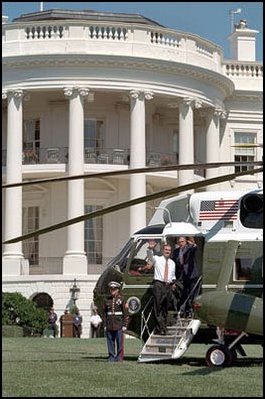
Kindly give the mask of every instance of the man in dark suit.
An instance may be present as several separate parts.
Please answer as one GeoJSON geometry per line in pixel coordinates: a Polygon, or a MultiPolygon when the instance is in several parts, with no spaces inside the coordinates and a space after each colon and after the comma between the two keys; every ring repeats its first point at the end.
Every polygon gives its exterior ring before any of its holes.
{"type": "Polygon", "coordinates": [[[195,258],[195,254],[197,249],[197,245],[192,237],[188,239],[182,236],[178,238],[178,247],[174,249],[172,257],[176,264],[176,276],[177,280],[182,281],[183,289],[181,297],[179,303],[179,309],[181,313],[185,316],[192,316],[191,299],[189,296],[199,276],[199,274],[195,258]]]}
{"type": "Polygon", "coordinates": [[[48,317],[51,333],[52,331],[52,337],[56,338],[56,332],[57,326],[56,324],[57,320],[57,316],[56,312],[55,312],[53,307],[52,306],[49,312],[48,317]]]}

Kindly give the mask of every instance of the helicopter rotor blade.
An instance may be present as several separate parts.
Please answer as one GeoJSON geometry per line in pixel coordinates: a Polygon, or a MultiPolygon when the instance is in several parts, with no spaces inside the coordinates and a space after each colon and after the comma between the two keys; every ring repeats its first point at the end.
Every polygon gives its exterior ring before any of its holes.
{"type": "Polygon", "coordinates": [[[221,167],[232,166],[262,166],[262,161],[253,162],[249,162],[225,162],[215,163],[195,164],[175,165],[171,165],[152,167],[147,167],[114,171],[102,172],[87,174],[76,175],[60,177],[45,179],[32,180],[21,182],[7,184],[3,184],[1,188],[9,188],[30,185],[48,183],[65,181],[81,179],[109,177],[134,174],[173,171],[195,169],[204,169],[221,167]]]}
{"type": "Polygon", "coordinates": [[[28,239],[32,237],[44,234],[88,219],[96,217],[102,216],[106,214],[120,210],[131,206],[163,197],[175,195],[181,192],[199,188],[235,179],[236,177],[263,172],[263,168],[257,168],[259,169],[254,169],[237,173],[229,174],[208,179],[198,182],[194,182],[171,189],[161,191],[148,195],[130,200],[107,207],[101,210],[82,215],[57,224],[52,225],[45,228],[40,229],[36,231],[4,241],[3,244],[9,244],[17,242],[28,239]]]}

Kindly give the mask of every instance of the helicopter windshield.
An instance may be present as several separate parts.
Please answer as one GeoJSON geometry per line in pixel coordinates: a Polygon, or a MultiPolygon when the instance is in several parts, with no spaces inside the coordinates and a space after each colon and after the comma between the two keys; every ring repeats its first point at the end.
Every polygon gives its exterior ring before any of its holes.
{"type": "Polygon", "coordinates": [[[155,247],[153,251],[154,255],[162,255],[162,247],[163,241],[160,239],[152,239],[154,238],[142,239],[143,238],[139,239],[138,240],[134,249],[133,257],[129,268],[129,274],[133,276],[136,276],[144,274],[153,274],[153,269],[142,271],[140,272],[139,268],[143,267],[146,265],[147,261],[147,257],[148,249],[151,243],[155,243],[155,247]]]}
{"type": "Polygon", "coordinates": [[[128,258],[134,241],[132,237],[125,245],[116,257],[115,257],[109,262],[108,267],[113,267],[117,270],[123,273],[126,267],[128,258]]]}

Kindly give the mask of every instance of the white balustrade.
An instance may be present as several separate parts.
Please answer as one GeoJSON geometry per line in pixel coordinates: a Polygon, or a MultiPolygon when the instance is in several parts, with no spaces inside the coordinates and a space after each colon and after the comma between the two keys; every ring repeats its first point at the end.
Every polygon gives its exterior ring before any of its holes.
{"type": "Polygon", "coordinates": [[[172,61],[181,62],[185,59],[188,64],[200,65],[215,71],[220,71],[220,60],[222,52],[221,48],[214,44],[195,35],[161,27],[146,26],[124,23],[109,23],[97,21],[61,21],[56,21],[12,23],[2,25],[3,35],[3,44],[2,57],[22,55],[30,55],[39,54],[43,51],[38,42],[45,42],[44,51],[53,54],[89,53],[106,55],[111,54],[133,57],[144,57],[153,59],[166,60],[170,57],[172,61]]]}
{"type": "Polygon", "coordinates": [[[222,61],[222,49],[215,44],[196,35],[160,27],[134,25],[126,23],[114,23],[83,21],[73,21],[36,22],[32,23],[28,22],[14,24],[10,23],[2,25],[3,34],[2,39],[3,46],[2,51],[3,60],[8,56],[18,56],[18,50],[20,55],[28,55],[41,54],[41,48],[39,42],[45,42],[45,50],[50,53],[63,54],[74,52],[100,54],[113,54],[114,51],[116,55],[143,57],[162,60],[168,60],[169,55],[172,61],[181,62],[185,59],[186,64],[198,65],[222,73],[228,77],[261,78],[263,74],[263,68],[261,63],[256,62],[249,63],[222,61]],[[98,46],[99,42],[103,44],[98,46]]]}
{"type": "Polygon", "coordinates": [[[150,43],[152,44],[156,44],[173,47],[179,47],[180,45],[180,37],[176,34],[166,34],[162,32],[152,30],[152,31],[149,32],[150,38],[150,43]]]}
{"type": "Polygon", "coordinates": [[[64,37],[64,27],[61,25],[52,25],[54,26],[48,25],[36,25],[32,26],[26,26],[24,30],[25,34],[25,40],[52,39],[60,39],[64,37]]]}
{"type": "Polygon", "coordinates": [[[199,43],[196,47],[197,52],[204,56],[211,58],[213,58],[213,50],[209,48],[207,48],[207,47],[200,44],[199,43]]]}
{"type": "Polygon", "coordinates": [[[261,78],[263,77],[263,67],[261,63],[253,63],[226,62],[223,66],[224,75],[225,73],[228,77],[232,77],[261,78]]]}
{"type": "Polygon", "coordinates": [[[122,40],[127,40],[128,38],[128,32],[126,28],[123,28],[115,26],[109,26],[91,25],[89,28],[89,34],[88,38],[93,39],[98,39],[105,40],[103,39],[122,40]]]}

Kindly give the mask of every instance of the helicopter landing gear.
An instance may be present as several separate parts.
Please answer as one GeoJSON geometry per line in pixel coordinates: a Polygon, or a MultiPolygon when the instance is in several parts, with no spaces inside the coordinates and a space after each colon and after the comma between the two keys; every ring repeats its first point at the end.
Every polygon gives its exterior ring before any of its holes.
{"type": "Polygon", "coordinates": [[[233,351],[229,350],[225,345],[218,344],[220,345],[215,345],[210,348],[209,349],[206,354],[206,363],[208,367],[219,367],[230,366],[236,355],[237,354],[234,355],[235,351],[233,351]]]}
{"type": "Polygon", "coordinates": [[[220,343],[209,348],[206,354],[206,363],[208,367],[220,367],[229,366],[237,360],[237,350],[242,356],[246,356],[246,354],[239,342],[241,338],[247,335],[245,332],[241,332],[241,334],[228,346],[225,345],[224,342],[220,343]]]}

